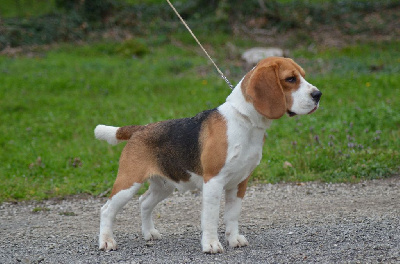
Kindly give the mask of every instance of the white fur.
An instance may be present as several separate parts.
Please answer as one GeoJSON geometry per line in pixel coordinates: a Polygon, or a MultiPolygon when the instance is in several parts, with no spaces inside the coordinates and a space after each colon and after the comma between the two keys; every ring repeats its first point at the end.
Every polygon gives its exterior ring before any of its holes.
{"type": "Polygon", "coordinates": [[[116,137],[116,134],[119,127],[108,126],[104,125],[97,125],[94,131],[95,135],[96,138],[100,140],[104,140],[108,142],[109,144],[114,145],[118,144],[119,142],[116,137]]]}
{"type": "Polygon", "coordinates": [[[100,231],[99,240],[99,249],[103,249],[104,251],[115,250],[117,247],[116,241],[114,240],[113,233],[112,229],[114,220],[116,215],[120,210],[136,193],[140,188],[142,184],[135,183],[131,188],[121,191],[116,194],[110,199],[106,203],[101,209],[100,231]]]}
{"type": "Polygon", "coordinates": [[[213,177],[208,182],[203,184],[203,198],[201,223],[202,229],[202,240],[201,240],[203,252],[212,253],[219,253],[223,252],[223,247],[219,241],[217,232],[219,215],[220,204],[222,193],[224,186],[222,179],[222,177],[213,177]]]}
{"type": "Polygon", "coordinates": [[[139,200],[141,207],[142,228],[142,232],[145,240],[154,240],[162,238],[160,234],[155,228],[152,218],[152,212],[155,206],[160,202],[170,195],[174,189],[174,185],[169,181],[160,177],[155,176],[150,179],[150,186],[146,193],[139,198],[139,200]]]}
{"type": "Polygon", "coordinates": [[[290,110],[291,111],[299,115],[307,114],[311,112],[315,107],[318,107],[318,103],[316,103],[313,99],[310,94],[314,91],[318,91],[318,89],[314,86],[307,82],[304,78],[300,76],[300,85],[298,90],[292,93],[293,100],[293,104],[290,110]]]}
{"type": "Polygon", "coordinates": [[[264,135],[266,130],[270,125],[272,121],[258,113],[252,104],[246,102],[241,90],[241,81],[228,98],[226,102],[218,108],[221,114],[225,117],[227,124],[227,128],[228,146],[226,163],[220,173],[224,175],[224,183],[225,189],[229,189],[236,188],[238,184],[248,177],[261,160],[264,135]]]}
{"type": "Polygon", "coordinates": [[[226,226],[226,230],[225,235],[226,240],[231,247],[240,247],[248,245],[248,241],[244,236],[239,234],[238,222],[241,210],[242,202],[242,198],[237,197],[238,188],[233,188],[225,192],[225,208],[224,221],[226,226]]]}

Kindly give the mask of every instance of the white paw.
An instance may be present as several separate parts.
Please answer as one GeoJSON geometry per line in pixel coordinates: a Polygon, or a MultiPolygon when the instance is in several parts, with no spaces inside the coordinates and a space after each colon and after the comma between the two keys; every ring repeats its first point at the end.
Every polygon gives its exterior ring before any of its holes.
{"type": "Polygon", "coordinates": [[[151,229],[145,232],[143,232],[144,239],[147,241],[150,240],[156,240],[161,239],[161,235],[158,230],[154,229],[151,229]]]}
{"type": "Polygon", "coordinates": [[[232,236],[227,239],[228,242],[230,247],[241,247],[248,246],[249,244],[246,238],[242,235],[235,235],[237,236],[232,236]]]}
{"type": "Polygon", "coordinates": [[[219,253],[223,253],[224,251],[224,250],[221,244],[218,240],[210,240],[212,241],[203,242],[202,245],[202,249],[204,253],[208,253],[212,254],[219,253]]]}
{"type": "Polygon", "coordinates": [[[106,251],[115,250],[117,249],[117,244],[112,235],[100,235],[99,240],[99,249],[102,250],[106,251]]]}

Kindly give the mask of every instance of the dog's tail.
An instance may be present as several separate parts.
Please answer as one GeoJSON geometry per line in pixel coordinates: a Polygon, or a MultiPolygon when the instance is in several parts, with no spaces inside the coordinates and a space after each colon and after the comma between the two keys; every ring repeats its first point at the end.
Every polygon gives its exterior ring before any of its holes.
{"type": "Polygon", "coordinates": [[[100,140],[104,140],[108,142],[109,144],[114,145],[115,145],[123,141],[129,140],[135,132],[142,130],[144,126],[136,125],[120,127],[116,127],[103,125],[97,125],[94,131],[95,137],[100,140]]]}

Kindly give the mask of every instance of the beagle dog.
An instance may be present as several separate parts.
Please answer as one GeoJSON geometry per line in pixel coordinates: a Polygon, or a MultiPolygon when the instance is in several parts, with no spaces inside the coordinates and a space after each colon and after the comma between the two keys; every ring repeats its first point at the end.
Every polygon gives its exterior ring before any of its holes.
{"type": "Polygon", "coordinates": [[[135,194],[146,180],[150,182],[149,190],[139,198],[141,210],[142,232],[145,240],[154,240],[162,237],[153,224],[152,213],[155,206],[173,192],[175,188],[182,191],[196,188],[203,189],[201,222],[202,234],[201,244],[203,252],[212,253],[224,252],[218,237],[218,226],[220,203],[223,192],[225,192],[225,205],[224,219],[226,226],[225,238],[230,247],[240,247],[249,245],[247,239],[239,233],[238,222],[242,202],[250,175],[261,160],[265,131],[270,125],[273,119],[278,119],[286,113],[290,116],[313,113],[318,107],[322,93],[304,79],[305,71],[291,59],[278,57],[270,57],[259,62],[237,85],[227,98],[225,103],[214,109],[202,112],[193,117],[159,122],[146,125],[137,125],[118,127],[99,125],[95,128],[95,137],[111,144],[128,141],[120,157],[118,174],[109,198],[101,210],[99,248],[106,251],[115,250],[117,246],[112,230],[115,217],[118,212],[135,194]]]}

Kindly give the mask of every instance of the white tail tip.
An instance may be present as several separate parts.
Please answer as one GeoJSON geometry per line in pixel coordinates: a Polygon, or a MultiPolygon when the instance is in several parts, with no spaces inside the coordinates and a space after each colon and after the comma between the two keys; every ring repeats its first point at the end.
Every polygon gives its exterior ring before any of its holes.
{"type": "Polygon", "coordinates": [[[119,142],[116,137],[116,134],[119,127],[108,126],[104,125],[97,125],[94,131],[95,137],[100,140],[104,140],[108,142],[109,144],[114,145],[118,144],[119,142]]]}

